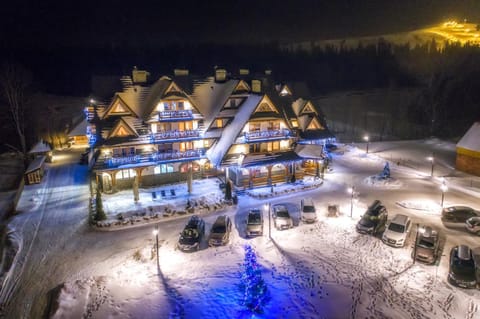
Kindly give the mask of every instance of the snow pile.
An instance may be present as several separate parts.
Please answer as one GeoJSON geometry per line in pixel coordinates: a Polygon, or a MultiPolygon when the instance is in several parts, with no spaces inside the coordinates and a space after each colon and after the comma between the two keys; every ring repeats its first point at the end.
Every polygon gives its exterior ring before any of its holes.
{"type": "Polygon", "coordinates": [[[425,200],[421,200],[415,201],[416,200],[413,200],[409,201],[400,201],[396,202],[396,204],[404,208],[418,210],[422,211],[424,213],[435,215],[441,215],[441,212],[442,208],[439,204],[432,201],[425,200]]]}
{"type": "Polygon", "coordinates": [[[363,182],[364,184],[369,186],[382,188],[389,189],[398,189],[402,187],[403,186],[403,182],[397,179],[393,178],[384,178],[377,175],[373,175],[375,176],[370,176],[364,179],[363,182]]]}
{"type": "Polygon", "coordinates": [[[285,195],[285,194],[304,191],[316,188],[323,184],[323,180],[312,176],[307,176],[302,180],[295,183],[286,183],[276,184],[273,186],[260,187],[246,191],[246,194],[251,197],[260,199],[265,198],[285,195]]]}

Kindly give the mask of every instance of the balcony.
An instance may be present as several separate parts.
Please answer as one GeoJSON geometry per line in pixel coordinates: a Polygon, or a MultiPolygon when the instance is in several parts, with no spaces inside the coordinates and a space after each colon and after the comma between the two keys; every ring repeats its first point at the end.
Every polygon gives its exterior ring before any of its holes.
{"type": "Polygon", "coordinates": [[[193,114],[191,110],[172,110],[168,111],[160,111],[158,114],[158,120],[161,121],[166,121],[180,119],[182,120],[187,119],[193,119],[193,114]]]}
{"type": "Polygon", "coordinates": [[[200,131],[198,130],[187,130],[183,131],[173,130],[171,131],[162,131],[155,133],[154,132],[151,136],[151,142],[153,143],[157,143],[167,141],[171,142],[171,140],[180,140],[178,139],[187,140],[191,140],[196,139],[200,137],[200,131]]]}
{"type": "Polygon", "coordinates": [[[287,138],[291,135],[290,131],[286,129],[281,129],[277,130],[266,130],[260,131],[246,132],[244,133],[244,137],[246,142],[256,142],[264,140],[275,140],[287,138]]]}
{"type": "Polygon", "coordinates": [[[126,156],[118,157],[111,157],[103,158],[103,165],[101,165],[101,159],[97,161],[99,165],[108,168],[114,168],[119,167],[123,165],[132,165],[145,163],[147,165],[153,165],[170,162],[179,162],[191,160],[196,160],[204,157],[205,151],[204,149],[199,149],[197,150],[188,150],[184,152],[177,151],[173,150],[162,153],[153,153],[137,155],[126,156]]]}

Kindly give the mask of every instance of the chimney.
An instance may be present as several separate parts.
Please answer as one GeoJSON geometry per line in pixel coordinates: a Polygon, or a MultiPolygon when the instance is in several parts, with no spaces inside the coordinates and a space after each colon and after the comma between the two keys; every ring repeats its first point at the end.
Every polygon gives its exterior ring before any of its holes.
{"type": "Polygon", "coordinates": [[[150,73],[144,70],[138,70],[136,66],[134,66],[132,73],[132,77],[133,83],[146,83],[149,75],[150,75],[150,73]]]}
{"type": "Polygon", "coordinates": [[[265,75],[271,75],[272,74],[272,70],[268,69],[266,70],[265,71],[265,75]]]}
{"type": "Polygon", "coordinates": [[[216,69],[215,72],[215,81],[218,82],[222,82],[226,81],[226,79],[227,71],[224,69],[216,69]]]}
{"type": "Polygon", "coordinates": [[[174,69],[174,75],[177,76],[188,76],[189,74],[189,70],[187,69],[174,69]]]}
{"type": "Polygon", "coordinates": [[[249,75],[249,69],[239,69],[239,74],[242,75],[249,75]]]}
{"type": "Polygon", "coordinates": [[[251,84],[252,92],[255,93],[261,93],[261,81],[259,80],[252,80],[252,86],[251,84]]]}

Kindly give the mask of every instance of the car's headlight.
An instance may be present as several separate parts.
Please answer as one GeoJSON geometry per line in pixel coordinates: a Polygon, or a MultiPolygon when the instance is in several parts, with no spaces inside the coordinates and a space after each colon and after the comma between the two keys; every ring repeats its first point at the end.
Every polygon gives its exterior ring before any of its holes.
{"type": "Polygon", "coordinates": [[[404,241],[405,239],[406,238],[402,238],[396,241],[399,242],[400,242],[400,243],[404,241]]]}

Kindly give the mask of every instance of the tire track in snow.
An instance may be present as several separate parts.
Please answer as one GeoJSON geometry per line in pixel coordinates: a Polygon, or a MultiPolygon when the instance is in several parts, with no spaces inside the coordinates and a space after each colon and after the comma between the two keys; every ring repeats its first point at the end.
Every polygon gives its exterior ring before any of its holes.
{"type": "MultiPolygon", "coordinates": [[[[50,176],[57,170],[50,169],[48,174],[46,174],[46,179],[44,188],[42,190],[42,202],[37,210],[40,210],[40,217],[38,223],[33,223],[34,231],[28,247],[23,256],[21,254],[23,251],[23,244],[20,251],[19,249],[12,265],[13,266],[6,279],[0,293],[0,307],[2,310],[10,304],[12,295],[17,287],[24,270],[25,265],[31,252],[39,231],[40,227],[44,218],[47,204],[52,194],[52,190],[47,186],[50,182],[50,176]],[[48,189],[48,193],[45,191],[48,189]]],[[[31,215],[22,226],[21,231],[25,237],[25,226],[30,220],[33,215],[31,215]]],[[[31,305],[31,302],[26,301],[24,305],[31,305]]],[[[30,214],[34,214],[33,210],[30,214]]],[[[24,299],[28,297],[25,295],[24,299]]],[[[25,309],[26,312],[29,309],[25,309]]]]}

